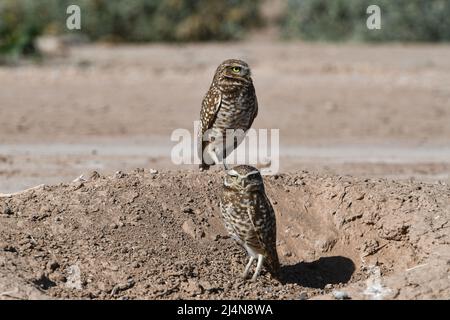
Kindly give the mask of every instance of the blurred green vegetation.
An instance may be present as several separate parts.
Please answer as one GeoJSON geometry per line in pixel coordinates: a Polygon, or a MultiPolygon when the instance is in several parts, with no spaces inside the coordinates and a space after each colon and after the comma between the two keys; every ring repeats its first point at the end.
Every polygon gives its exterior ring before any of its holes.
{"type": "Polygon", "coordinates": [[[23,54],[31,54],[35,52],[34,39],[41,34],[49,22],[52,15],[49,8],[43,5],[40,1],[28,0],[0,0],[0,55],[7,55],[13,59],[23,54]]]}
{"type": "MultiPolygon", "coordinates": [[[[171,42],[221,40],[241,40],[250,29],[262,26],[264,22],[260,13],[263,0],[20,0],[0,0],[0,55],[14,58],[35,53],[34,41],[40,34],[56,34],[71,33],[84,36],[92,40],[124,42],[136,42],[167,41],[171,42]],[[67,8],[71,3],[81,7],[81,30],[70,31],[66,28],[67,8]]],[[[337,41],[450,41],[450,0],[287,0],[286,9],[281,18],[281,29],[283,37],[310,40],[337,41]],[[382,30],[370,30],[366,28],[367,7],[373,3],[381,7],[382,30]]]]}
{"type": "Polygon", "coordinates": [[[262,22],[259,9],[262,0],[99,0],[0,0],[0,54],[5,53],[14,56],[35,52],[33,42],[36,36],[45,33],[78,33],[86,36],[93,40],[142,42],[147,41],[183,41],[232,40],[241,39],[250,28],[260,26],[262,22]],[[73,4],[78,5],[81,9],[81,30],[70,31],[66,29],[67,7],[73,4]]]}
{"type": "Polygon", "coordinates": [[[283,35],[288,38],[299,38],[307,40],[330,41],[420,41],[438,42],[450,40],[450,0],[288,0],[286,10],[281,23],[283,35]],[[366,26],[366,21],[369,16],[366,12],[369,5],[378,5],[381,9],[381,30],[369,30],[366,26]]]}
{"type": "Polygon", "coordinates": [[[86,0],[72,1],[64,1],[69,4],[78,4],[83,14],[82,32],[94,40],[131,41],[135,42],[146,41],[196,41],[241,39],[248,29],[260,25],[262,21],[259,12],[260,0],[231,0],[227,1],[219,0],[133,0],[129,1],[117,0],[86,0]]]}

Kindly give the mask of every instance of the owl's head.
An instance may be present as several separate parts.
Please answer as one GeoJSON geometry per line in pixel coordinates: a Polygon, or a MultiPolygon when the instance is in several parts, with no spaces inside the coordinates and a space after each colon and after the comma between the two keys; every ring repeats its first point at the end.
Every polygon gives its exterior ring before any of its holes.
{"type": "Polygon", "coordinates": [[[237,191],[264,191],[264,186],[263,179],[259,171],[255,168],[251,166],[245,165],[238,165],[231,169],[226,172],[226,176],[224,179],[224,187],[237,191]]]}
{"type": "Polygon", "coordinates": [[[221,63],[217,69],[215,75],[215,81],[219,83],[225,84],[244,85],[252,82],[251,77],[251,72],[250,68],[247,63],[241,60],[235,59],[229,59],[221,63]]]}

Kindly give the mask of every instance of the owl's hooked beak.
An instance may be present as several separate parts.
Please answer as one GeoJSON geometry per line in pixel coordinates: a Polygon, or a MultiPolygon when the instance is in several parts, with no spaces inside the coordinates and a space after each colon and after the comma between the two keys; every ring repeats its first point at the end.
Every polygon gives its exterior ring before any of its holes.
{"type": "Polygon", "coordinates": [[[243,67],[243,73],[241,77],[241,79],[245,81],[246,82],[250,82],[251,76],[251,71],[249,67],[243,67]]]}

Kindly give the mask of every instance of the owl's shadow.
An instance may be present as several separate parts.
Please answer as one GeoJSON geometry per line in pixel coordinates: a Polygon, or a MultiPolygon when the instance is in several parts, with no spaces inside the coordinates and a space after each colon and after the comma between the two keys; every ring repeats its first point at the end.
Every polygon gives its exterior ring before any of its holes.
{"type": "Polygon", "coordinates": [[[284,284],[291,283],[295,283],[304,287],[323,289],[328,284],[332,284],[347,283],[350,279],[355,270],[355,265],[351,259],[341,256],[334,256],[330,257],[322,257],[315,261],[311,262],[300,262],[296,264],[282,266],[280,272],[280,281],[284,284]]]}

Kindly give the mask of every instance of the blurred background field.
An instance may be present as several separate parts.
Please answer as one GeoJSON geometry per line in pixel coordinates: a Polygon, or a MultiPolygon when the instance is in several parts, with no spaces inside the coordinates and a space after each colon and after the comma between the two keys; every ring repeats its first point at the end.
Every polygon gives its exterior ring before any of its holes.
{"type": "Polygon", "coordinates": [[[55,34],[74,33],[66,28],[66,9],[71,5],[78,5],[82,12],[83,26],[77,35],[84,36],[90,40],[95,40],[115,42],[175,42],[242,39],[247,30],[261,26],[263,22],[259,10],[261,0],[235,0],[228,1],[208,0],[134,0],[130,1],[116,0],[2,0],[0,7],[0,32],[2,39],[0,46],[2,52],[16,55],[36,52],[34,40],[41,34],[55,34]]]}
{"type": "Polygon", "coordinates": [[[0,7],[0,49],[2,53],[16,55],[36,52],[34,42],[38,35],[74,33],[66,28],[66,9],[74,4],[79,6],[83,15],[83,26],[78,33],[88,39],[117,42],[179,42],[236,40],[243,39],[249,31],[264,27],[269,23],[279,26],[281,37],[292,39],[346,41],[426,41],[437,42],[450,40],[450,0],[399,0],[395,1],[383,0],[300,0],[274,1],[275,5],[268,5],[261,0],[134,0],[130,1],[116,0],[2,0],[0,7]],[[379,5],[383,14],[383,28],[376,32],[368,29],[364,22],[367,17],[366,9],[373,4],[379,5]],[[268,21],[267,16],[262,16],[263,4],[269,7],[266,13],[271,14],[270,10],[279,11],[276,21],[268,21]]]}
{"type": "Polygon", "coordinates": [[[450,1],[324,0],[253,1],[247,0],[218,1],[214,0],[128,0],[0,0],[0,186],[0,192],[14,191],[42,183],[69,181],[91,169],[107,173],[141,167],[185,169],[193,166],[177,167],[170,162],[170,133],[177,128],[192,129],[192,122],[198,119],[200,104],[218,64],[226,58],[235,57],[247,60],[252,67],[260,108],[255,128],[280,128],[281,171],[306,169],[344,174],[422,180],[432,182],[450,182],[450,45],[450,1]],[[81,30],[66,30],[66,9],[70,3],[81,7],[81,30]],[[368,30],[366,9],[369,4],[377,4],[381,7],[382,30],[368,30]]]}

